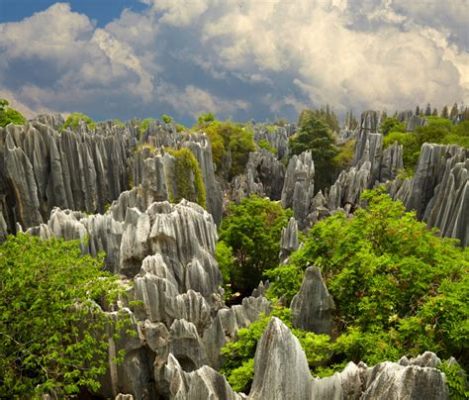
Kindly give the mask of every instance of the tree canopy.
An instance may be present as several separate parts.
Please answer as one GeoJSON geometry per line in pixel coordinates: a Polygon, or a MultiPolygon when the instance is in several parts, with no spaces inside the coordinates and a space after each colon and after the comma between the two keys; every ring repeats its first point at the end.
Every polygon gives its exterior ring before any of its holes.
{"type": "Polygon", "coordinates": [[[78,242],[53,239],[45,241],[27,234],[18,234],[7,239],[0,247],[0,398],[35,398],[44,393],[55,393],[59,399],[77,393],[83,386],[92,390],[99,388],[99,377],[106,372],[108,339],[106,327],[109,320],[99,307],[104,301],[113,302],[121,291],[117,277],[102,271],[103,257],[82,256],[78,242]]]}
{"type": "MultiPolygon", "coordinates": [[[[223,220],[219,231],[220,241],[230,248],[235,260],[231,267],[230,276],[233,288],[245,294],[249,294],[258,284],[267,269],[277,267],[282,227],[286,226],[291,215],[291,211],[283,209],[280,203],[253,195],[244,199],[238,204],[232,203],[228,206],[227,215],[223,220]]],[[[221,249],[220,253],[223,257],[223,265],[228,264],[229,256],[226,249],[221,249]]]]}

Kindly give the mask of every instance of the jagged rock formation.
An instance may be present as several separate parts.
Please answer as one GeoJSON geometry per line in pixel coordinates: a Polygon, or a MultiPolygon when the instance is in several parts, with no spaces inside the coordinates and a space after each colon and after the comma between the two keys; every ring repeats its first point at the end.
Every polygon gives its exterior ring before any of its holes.
{"type": "Polygon", "coordinates": [[[291,217],[286,227],[282,229],[281,239],[280,244],[280,253],[279,255],[280,263],[283,263],[288,257],[291,253],[298,249],[299,245],[298,232],[298,224],[295,218],[291,217]]]}
{"type": "Polygon", "coordinates": [[[258,124],[254,126],[254,139],[257,144],[261,141],[267,141],[272,148],[276,149],[277,156],[279,160],[283,159],[288,157],[289,153],[288,141],[290,136],[294,134],[295,130],[295,126],[291,125],[288,125],[284,127],[277,126],[274,131],[270,131],[266,126],[258,124]]]}
{"type": "Polygon", "coordinates": [[[327,378],[319,379],[312,379],[308,367],[306,357],[298,341],[284,324],[273,317],[258,344],[255,359],[255,373],[249,399],[306,399],[310,400],[323,399],[377,400],[386,399],[416,399],[444,400],[448,399],[448,391],[443,374],[436,368],[441,362],[435,354],[427,352],[420,356],[409,360],[404,357],[397,363],[385,362],[369,368],[363,363],[357,364],[349,363],[343,371],[327,378]]]}
{"type": "Polygon", "coordinates": [[[310,150],[300,154],[299,156],[295,155],[290,159],[287,169],[281,198],[282,204],[284,208],[292,208],[295,218],[298,222],[301,230],[306,226],[306,219],[310,211],[310,207],[311,201],[314,195],[314,164],[310,150]]]}
{"type": "Polygon", "coordinates": [[[99,129],[93,134],[84,130],[73,132],[66,130],[61,133],[54,129],[59,123],[56,119],[44,117],[23,126],[10,125],[0,131],[0,195],[4,195],[8,214],[4,215],[9,231],[14,233],[16,222],[27,228],[43,222],[55,206],[90,212],[103,211],[105,204],[109,203],[128,187],[127,162],[127,136],[124,129],[114,126],[110,129],[99,129]],[[51,125],[42,124],[48,121],[51,125]]]}
{"type": "Polygon", "coordinates": [[[331,335],[332,331],[332,324],[333,314],[335,310],[335,305],[332,297],[329,293],[321,274],[319,268],[313,266],[306,269],[302,284],[299,292],[294,297],[291,304],[292,316],[292,322],[294,327],[320,334],[326,334],[331,335]]]}
{"type": "Polygon", "coordinates": [[[416,170],[413,178],[402,181],[397,181],[388,186],[393,198],[402,200],[408,209],[416,211],[417,217],[424,220],[431,227],[435,226],[439,228],[443,236],[451,237],[460,239],[463,246],[467,246],[469,242],[469,217],[467,211],[469,207],[469,150],[453,145],[442,145],[425,143],[422,147],[416,170]]]}
{"type": "Polygon", "coordinates": [[[255,358],[255,374],[249,397],[249,399],[256,400],[262,400],[266,399],[277,400],[283,400],[288,398],[300,400],[306,400],[310,398],[311,386],[311,378],[309,369],[305,354],[298,340],[282,322],[274,316],[271,320],[257,346],[255,358]]]}
{"type": "Polygon", "coordinates": [[[258,151],[250,152],[245,174],[237,176],[232,183],[231,198],[236,201],[240,201],[243,198],[252,194],[269,197],[272,200],[280,200],[284,181],[285,171],[284,165],[278,160],[274,154],[263,148],[258,151]]]}
{"type": "Polygon", "coordinates": [[[170,354],[177,362],[185,381],[182,395],[201,396],[220,395],[219,381],[225,380],[206,365],[220,366],[220,349],[227,341],[234,338],[238,329],[247,326],[258,318],[260,313],[270,314],[270,304],[264,296],[244,298],[242,304],[228,308],[224,306],[219,288],[222,277],[213,255],[217,235],[212,216],[200,206],[184,200],[175,205],[165,202],[154,202],[144,211],[130,207],[121,215],[122,207],[121,198],[103,215],[87,215],[81,212],[54,209],[48,222],[29,229],[29,233],[45,238],[56,236],[68,239],[80,239],[83,252],[94,254],[103,249],[107,254],[107,265],[110,270],[132,280],[133,284],[128,291],[129,301],[137,300],[141,305],[128,310],[134,322],[134,337],[123,332],[121,340],[110,343],[110,367],[99,394],[109,397],[122,393],[131,393],[135,399],[154,398],[158,395],[165,396],[173,390],[168,386],[172,381],[162,379],[170,354]],[[122,349],[127,350],[124,362],[117,367],[111,360],[122,349]],[[154,380],[160,383],[155,386],[154,380]]]}
{"type": "Polygon", "coordinates": [[[186,135],[176,132],[172,125],[152,124],[142,139],[138,130],[130,124],[123,126],[109,122],[97,124],[96,129],[92,132],[83,123],[77,131],[61,130],[64,121],[60,116],[43,115],[23,126],[10,125],[0,129],[0,207],[8,232],[15,232],[17,222],[26,229],[46,221],[53,207],[85,211],[89,213],[101,212],[124,191],[132,185],[145,184],[145,200],[142,204],[147,205],[154,201],[170,200],[168,187],[175,182],[174,164],[170,157],[156,158],[152,152],[138,151],[139,146],[158,149],[162,147],[189,148],[199,163],[206,191],[211,194],[207,198],[207,208],[217,223],[222,219],[222,193],[215,177],[210,143],[204,135],[186,135]]]}

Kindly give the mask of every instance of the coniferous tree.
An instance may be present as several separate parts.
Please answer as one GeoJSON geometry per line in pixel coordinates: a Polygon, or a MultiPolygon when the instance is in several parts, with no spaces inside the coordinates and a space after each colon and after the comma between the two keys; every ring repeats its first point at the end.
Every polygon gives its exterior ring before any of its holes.
{"type": "Polygon", "coordinates": [[[434,116],[438,116],[438,112],[437,108],[434,108],[432,114],[434,116]]]}
{"type": "Polygon", "coordinates": [[[454,103],[453,107],[451,108],[450,115],[450,119],[454,119],[458,116],[459,112],[458,106],[457,103],[454,103]]]}
{"type": "Polygon", "coordinates": [[[428,103],[425,111],[425,116],[430,116],[432,113],[432,111],[430,103],[428,103]]]}
{"type": "Polygon", "coordinates": [[[416,106],[415,115],[419,116],[417,115],[420,115],[420,107],[418,105],[416,106]]]}
{"type": "Polygon", "coordinates": [[[448,118],[449,116],[448,106],[446,105],[445,105],[442,110],[441,113],[441,117],[444,118],[448,118]]]}

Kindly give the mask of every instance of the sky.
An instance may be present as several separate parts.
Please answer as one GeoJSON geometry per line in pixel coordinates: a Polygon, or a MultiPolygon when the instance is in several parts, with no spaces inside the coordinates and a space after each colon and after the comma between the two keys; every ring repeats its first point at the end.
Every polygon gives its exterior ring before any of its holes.
{"type": "Polygon", "coordinates": [[[239,120],[273,121],[280,117],[295,120],[300,110],[328,104],[341,115],[350,109],[357,114],[364,109],[392,111],[410,109],[430,103],[438,108],[455,102],[469,104],[469,0],[103,0],[76,0],[65,2],[45,0],[0,0],[0,97],[9,99],[12,104],[28,116],[46,112],[82,112],[97,120],[154,117],[169,114],[182,123],[191,124],[199,113],[214,112],[218,118],[239,120]]]}

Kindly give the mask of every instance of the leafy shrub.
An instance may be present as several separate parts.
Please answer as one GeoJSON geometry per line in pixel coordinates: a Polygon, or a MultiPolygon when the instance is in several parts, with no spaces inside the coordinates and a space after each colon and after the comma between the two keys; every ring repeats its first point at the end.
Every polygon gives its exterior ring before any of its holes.
{"type": "Polygon", "coordinates": [[[80,126],[80,122],[84,122],[89,129],[94,130],[96,127],[96,123],[88,116],[84,114],[75,112],[76,113],[72,113],[68,116],[60,130],[64,130],[70,128],[73,130],[77,130],[80,126]]]}
{"type": "Polygon", "coordinates": [[[277,154],[277,149],[270,144],[266,139],[262,139],[257,143],[259,147],[264,149],[270,152],[275,155],[277,154]]]}
{"type": "Polygon", "coordinates": [[[250,293],[263,277],[265,271],[276,266],[278,262],[278,256],[280,249],[280,241],[282,228],[287,224],[292,211],[283,209],[280,203],[253,195],[242,200],[239,204],[231,203],[227,209],[227,215],[223,220],[219,232],[220,240],[232,249],[236,261],[230,273],[233,288],[245,294],[250,293]]]}
{"type": "Polygon", "coordinates": [[[7,239],[0,247],[0,334],[0,398],[32,398],[48,392],[55,392],[60,399],[76,393],[82,386],[94,390],[99,388],[99,377],[105,373],[108,359],[108,336],[105,328],[110,320],[100,311],[98,305],[104,302],[113,302],[122,291],[116,276],[102,271],[103,255],[96,258],[82,255],[77,242],[54,239],[44,241],[26,234],[18,234],[7,239]]]}
{"type": "Polygon", "coordinates": [[[4,99],[0,99],[0,127],[4,127],[11,123],[15,125],[23,125],[27,122],[25,117],[18,111],[10,107],[8,101],[4,99]]]}
{"type": "Polygon", "coordinates": [[[173,121],[172,117],[166,114],[163,114],[161,117],[161,119],[164,123],[169,124],[173,121]]]}

